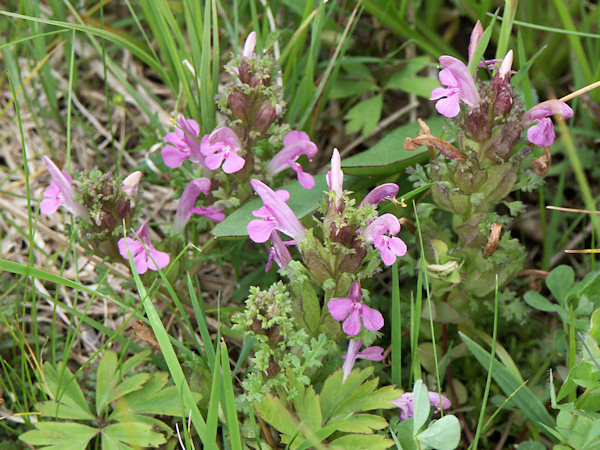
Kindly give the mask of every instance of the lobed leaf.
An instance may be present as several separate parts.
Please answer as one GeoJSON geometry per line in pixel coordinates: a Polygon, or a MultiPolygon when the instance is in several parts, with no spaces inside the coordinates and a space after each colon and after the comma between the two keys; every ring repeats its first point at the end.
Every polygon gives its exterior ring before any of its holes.
{"type": "Polygon", "coordinates": [[[67,422],[39,422],[35,425],[37,429],[23,433],[19,438],[26,443],[30,445],[39,445],[54,446],[63,450],[79,450],[87,447],[88,442],[97,434],[99,430],[90,426],[77,423],[67,422]]]}

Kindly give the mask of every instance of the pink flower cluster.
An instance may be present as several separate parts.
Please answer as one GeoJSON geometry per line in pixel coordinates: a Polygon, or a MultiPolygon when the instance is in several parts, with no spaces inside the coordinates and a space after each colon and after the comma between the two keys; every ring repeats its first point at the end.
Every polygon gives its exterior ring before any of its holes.
{"type": "MultiPolygon", "coordinates": [[[[432,92],[430,100],[437,100],[436,108],[439,113],[449,118],[456,117],[460,112],[460,102],[466,103],[468,109],[476,108],[482,101],[473,77],[464,63],[453,57],[444,55],[439,58],[442,69],[439,73],[439,80],[444,87],[435,88],[432,92]]],[[[521,124],[525,128],[535,124],[527,132],[527,137],[530,142],[538,146],[549,146],[554,142],[555,136],[553,124],[549,117],[555,114],[561,115],[565,119],[573,117],[573,110],[561,100],[549,100],[534,107],[525,113],[521,120],[521,124]]],[[[498,77],[504,80],[509,80],[513,58],[513,53],[511,49],[502,61],[498,71],[498,77]]],[[[484,33],[481,25],[478,21],[472,33],[469,48],[469,64],[479,41],[484,33]]],[[[491,67],[486,60],[484,66],[491,67]]]]}

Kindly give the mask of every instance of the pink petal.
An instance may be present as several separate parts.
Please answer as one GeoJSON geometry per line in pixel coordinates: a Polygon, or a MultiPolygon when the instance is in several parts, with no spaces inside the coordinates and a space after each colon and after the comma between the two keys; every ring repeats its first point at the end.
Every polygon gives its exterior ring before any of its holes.
{"type": "Polygon", "coordinates": [[[176,168],[180,166],[189,156],[189,152],[176,147],[171,146],[167,146],[162,149],[161,153],[164,162],[168,167],[172,168],[176,168]]]}
{"type": "MultiPolygon", "coordinates": [[[[240,170],[244,167],[245,163],[245,159],[240,156],[236,153],[231,152],[226,158],[222,168],[225,173],[229,174],[234,173],[240,170]]],[[[208,162],[208,156],[207,159],[208,162]]]]}
{"type": "Polygon", "coordinates": [[[274,221],[270,220],[255,219],[250,222],[247,227],[248,234],[252,241],[259,243],[263,243],[267,241],[270,237],[272,232],[276,229],[276,225],[274,221]]]}
{"type": "Polygon", "coordinates": [[[210,154],[206,156],[205,163],[209,170],[214,170],[220,167],[222,162],[223,162],[224,157],[223,153],[216,153],[214,154],[210,154]]]}
{"type": "Polygon", "coordinates": [[[384,320],[382,314],[377,310],[369,307],[363,304],[361,315],[365,328],[371,331],[376,331],[382,328],[384,324],[384,320]]]}
{"type": "Polygon", "coordinates": [[[359,358],[374,361],[381,361],[385,358],[383,354],[384,350],[381,346],[371,346],[361,351],[357,354],[357,358],[359,358]]]}
{"type": "Polygon", "coordinates": [[[354,309],[343,323],[342,327],[345,333],[350,336],[354,336],[358,334],[362,327],[360,320],[360,313],[358,309],[354,309]]]}
{"type": "Polygon", "coordinates": [[[432,406],[436,407],[437,410],[440,410],[442,406],[444,410],[448,409],[451,407],[451,403],[449,399],[442,395],[441,396],[441,405],[440,402],[440,396],[441,395],[436,392],[428,392],[430,403],[432,406]]]}
{"type": "Polygon", "coordinates": [[[312,189],[315,185],[315,181],[312,175],[309,174],[304,172],[300,169],[297,173],[297,177],[299,182],[302,187],[308,190],[312,189]]]}
{"type": "Polygon", "coordinates": [[[152,247],[151,246],[148,250],[150,254],[146,259],[147,265],[150,270],[156,270],[161,269],[165,267],[169,264],[170,258],[168,254],[164,252],[159,251],[152,247]]]}
{"type": "Polygon", "coordinates": [[[284,136],[283,143],[285,147],[290,146],[298,142],[310,142],[310,139],[308,135],[304,132],[300,131],[290,131],[284,136]]]}
{"type": "Polygon", "coordinates": [[[527,136],[529,141],[534,144],[538,146],[551,146],[555,139],[555,133],[553,124],[550,118],[541,118],[538,123],[530,128],[527,132],[527,136]]]}
{"type": "Polygon", "coordinates": [[[395,237],[393,237],[389,240],[388,245],[391,251],[397,256],[403,256],[405,255],[407,251],[407,247],[405,243],[399,238],[395,237]]]}
{"type": "Polygon", "coordinates": [[[348,298],[333,298],[329,300],[327,305],[330,313],[333,318],[338,321],[344,320],[355,308],[355,303],[352,299],[348,298]]]}
{"type": "Polygon", "coordinates": [[[444,116],[449,118],[456,117],[460,113],[459,94],[454,93],[445,98],[438,100],[435,106],[437,111],[444,116]]]}

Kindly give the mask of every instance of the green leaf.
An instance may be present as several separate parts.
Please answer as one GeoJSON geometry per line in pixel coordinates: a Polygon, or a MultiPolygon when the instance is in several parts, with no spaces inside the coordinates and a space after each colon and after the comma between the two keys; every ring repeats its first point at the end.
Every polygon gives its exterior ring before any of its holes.
{"type": "Polygon", "coordinates": [[[415,381],[413,388],[413,434],[417,434],[429,417],[430,405],[428,390],[421,379],[415,381]]]}
{"type": "MultiPolygon", "coordinates": [[[[318,203],[323,197],[323,192],[329,189],[328,188],[324,174],[315,176],[315,186],[310,190],[306,190],[299,184],[297,180],[290,183],[281,188],[287,190],[290,194],[290,198],[287,203],[294,212],[297,217],[301,218],[316,209],[318,203]]],[[[240,237],[247,236],[247,226],[250,221],[255,218],[251,212],[258,209],[263,205],[260,198],[255,199],[246,203],[228,216],[213,228],[212,233],[216,238],[227,237],[240,237]]]]}
{"type": "Polygon", "coordinates": [[[68,422],[38,422],[36,425],[36,430],[26,432],[19,437],[24,442],[31,445],[43,445],[50,446],[54,445],[63,450],[80,450],[87,447],[88,442],[97,434],[99,430],[86,425],[68,422]]]}
{"type": "Polygon", "coordinates": [[[329,94],[330,98],[338,99],[361,95],[367,92],[380,90],[378,86],[375,82],[366,80],[346,79],[338,78],[333,85],[329,94]]]}
{"type": "Polygon", "coordinates": [[[525,302],[534,308],[541,311],[552,312],[556,312],[559,307],[558,305],[552,303],[542,295],[535,291],[529,291],[524,294],[524,298],[525,302]]]}
{"type": "Polygon", "coordinates": [[[453,450],[458,446],[460,439],[460,425],[458,419],[453,415],[446,415],[418,434],[417,438],[421,444],[427,445],[433,448],[441,450],[453,450]]]}
{"type": "Polygon", "coordinates": [[[103,448],[104,446],[104,439],[108,438],[109,440],[134,446],[149,447],[155,447],[166,442],[165,437],[160,433],[153,431],[153,426],[149,424],[136,422],[123,422],[110,425],[105,427],[102,432],[103,438],[103,448]]]}
{"type": "Polygon", "coordinates": [[[386,86],[386,89],[397,89],[409,93],[413,93],[428,100],[431,96],[431,93],[435,88],[440,87],[440,82],[436,79],[428,77],[420,77],[414,76],[410,77],[404,76],[395,76],[390,80],[386,86]]]}
{"type": "Polygon", "coordinates": [[[148,361],[152,351],[150,349],[144,350],[139,352],[122,363],[121,370],[121,374],[126,374],[140,364],[144,362],[148,361]]]}
{"type": "Polygon", "coordinates": [[[574,271],[570,266],[564,265],[560,265],[551,271],[546,279],[546,284],[549,290],[560,304],[565,307],[567,295],[573,284],[575,279],[575,275],[574,271]]]}
{"type": "MultiPolygon", "coordinates": [[[[371,176],[395,173],[400,172],[410,165],[427,160],[428,151],[425,147],[414,151],[408,151],[403,148],[404,142],[407,137],[416,137],[420,131],[418,123],[410,123],[399,127],[387,135],[368,150],[353,156],[342,161],[343,170],[345,174],[358,175],[367,175],[371,176]]],[[[442,126],[446,119],[444,118],[436,118],[426,122],[431,129],[432,134],[438,136],[441,134],[442,126]]]]}
{"type": "Polygon", "coordinates": [[[370,414],[355,414],[340,422],[336,423],[338,431],[353,433],[358,433],[371,434],[375,430],[383,429],[388,425],[387,421],[381,416],[370,414]]]}
{"type": "Polygon", "coordinates": [[[388,386],[375,390],[378,383],[378,379],[373,379],[365,382],[360,386],[335,410],[331,420],[332,422],[338,419],[344,419],[359,411],[367,411],[377,409],[391,409],[396,407],[391,401],[400,397],[403,394],[393,386],[388,386]]]}
{"type": "Polygon", "coordinates": [[[363,449],[376,450],[390,448],[395,442],[380,435],[348,434],[339,438],[338,438],[331,442],[329,448],[334,449],[346,449],[351,450],[363,449]]]}
{"type": "Polygon", "coordinates": [[[341,369],[337,370],[326,379],[320,394],[322,415],[324,421],[328,421],[332,416],[334,411],[371,375],[373,371],[373,367],[368,367],[361,370],[353,370],[342,385],[343,374],[341,369]]]}
{"type": "Polygon", "coordinates": [[[360,131],[362,128],[362,136],[365,137],[369,136],[375,128],[379,122],[383,105],[383,96],[379,94],[359,103],[349,110],[345,116],[345,119],[349,121],[346,125],[346,131],[349,133],[354,133],[360,131]]]}
{"type": "Polygon", "coordinates": [[[60,402],[46,401],[41,403],[36,404],[36,409],[41,415],[54,418],[84,420],[93,420],[94,416],[87,410],[83,410],[77,406],[73,406],[60,402]]]}
{"type": "Polygon", "coordinates": [[[300,419],[305,422],[309,430],[316,430],[321,428],[322,420],[320,398],[315,392],[312,386],[308,386],[305,390],[304,395],[298,395],[294,401],[294,408],[300,419]]]}
{"type": "Polygon", "coordinates": [[[260,403],[255,404],[256,409],[261,418],[282,433],[287,435],[292,436],[298,428],[298,421],[286,407],[280,399],[269,394],[267,394],[260,403]]]}
{"type": "MultiPolygon", "coordinates": [[[[507,396],[517,391],[512,400],[528,419],[536,423],[544,424],[551,428],[554,428],[554,421],[547,411],[540,399],[526,386],[521,387],[522,383],[516,375],[510,372],[501,362],[497,361],[494,363],[493,378],[507,396]]],[[[490,358],[490,354],[472,340],[462,333],[458,332],[461,338],[475,357],[484,368],[489,367],[490,358]]]]}
{"type": "MultiPolygon", "coordinates": [[[[129,393],[116,402],[113,412],[110,417],[111,420],[120,420],[128,415],[134,413],[176,416],[181,416],[183,410],[183,406],[180,395],[175,386],[170,386],[163,389],[168,379],[168,374],[164,372],[160,372],[153,375],[151,379],[140,389],[129,393]]],[[[192,393],[196,402],[200,400],[202,396],[198,393],[192,393]]]]}
{"type": "Polygon", "coordinates": [[[121,382],[117,372],[118,368],[118,362],[116,354],[108,349],[100,361],[97,370],[96,403],[96,411],[99,416],[108,404],[125,395],[131,392],[142,388],[142,385],[150,378],[150,374],[146,373],[139,373],[127,378],[121,382]]]}
{"type": "Polygon", "coordinates": [[[92,420],[95,418],[89,409],[88,404],[79,385],[73,375],[68,368],[61,363],[58,366],[58,370],[52,366],[48,361],[44,365],[44,375],[45,385],[48,391],[47,394],[61,405],[59,410],[52,411],[47,403],[55,403],[53,402],[45,402],[39,405],[43,407],[43,413],[52,416],[67,418],[92,420]]]}

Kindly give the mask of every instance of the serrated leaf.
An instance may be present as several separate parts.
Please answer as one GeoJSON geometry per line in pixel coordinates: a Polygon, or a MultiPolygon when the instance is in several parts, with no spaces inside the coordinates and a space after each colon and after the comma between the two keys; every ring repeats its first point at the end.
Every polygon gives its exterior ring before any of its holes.
{"type": "Polygon", "coordinates": [[[402,395],[402,391],[395,389],[394,386],[388,386],[375,390],[378,383],[378,379],[374,379],[365,382],[354,391],[333,413],[331,421],[338,419],[344,419],[357,412],[364,411],[368,411],[376,409],[391,409],[397,407],[391,401],[397,399],[402,395]]]}
{"type": "Polygon", "coordinates": [[[322,415],[323,421],[328,421],[338,406],[346,400],[373,372],[373,367],[369,367],[359,370],[353,370],[342,385],[343,371],[339,369],[328,377],[325,381],[320,394],[322,415]]]}
{"type": "Polygon", "coordinates": [[[349,133],[359,132],[362,128],[362,136],[365,137],[369,136],[379,122],[383,105],[383,96],[379,94],[366,100],[362,101],[349,110],[345,116],[345,118],[348,122],[346,125],[346,131],[349,133]]]}
{"type": "Polygon", "coordinates": [[[304,395],[298,395],[294,401],[294,408],[300,419],[304,421],[308,429],[313,430],[321,428],[322,420],[320,398],[315,392],[312,386],[308,386],[305,390],[304,395]]]}
{"type": "Polygon", "coordinates": [[[71,414],[76,414],[85,419],[95,419],[89,408],[88,404],[80,387],[73,375],[68,368],[60,364],[55,368],[48,362],[44,364],[44,386],[50,391],[46,393],[56,401],[66,406],[71,414]]]}
{"type": "MultiPolygon", "coordinates": [[[[110,417],[113,420],[117,420],[127,414],[139,413],[175,416],[180,416],[183,412],[183,407],[180,394],[175,386],[168,387],[159,391],[156,390],[157,383],[152,383],[154,377],[144,385],[142,389],[130,393],[124,396],[116,402],[114,410],[110,417]]],[[[193,393],[194,399],[197,403],[203,397],[198,393],[193,393]]]]}
{"type": "Polygon", "coordinates": [[[429,416],[430,407],[430,403],[428,391],[422,380],[416,380],[413,387],[413,434],[417,434],[424,424],[429,416]]]}
{"type": "Polygon", "coordinates": [[[294,434],[298,427],[298,421],[290,412],[286,407],[281,400],[267,393],[263,398],[261,402],[255,404],[256,409],[261,418],[282,433],[290,436],[294,434]]]}
{"type": "Polygon", "coordinates": [[[564,307],[566,302],[566,295],[573,285],[575,278],[574,270],[570,266],[564,265],[560,265],[552,270],[546,278],[546,285],[552,294],[560,304],[564,307]]]}
{"type": "Polygon", "coordinates": [[[535,291],[529,291],[524,294],[524,301],[532,307],[538,310],[548,312],[556,312],[559,307],[558,305],[552,303],[542,295],[535,291]]]}
{"type": "Polygon", "coordinates": [[[389,448],[394,445],[393,441],[377,434],[370,435],[356,434],[348,434],[336,439],[330,443],[330,448],[333,449],[361,450],[361,449],[376,450],[389,448]]]}
{"type": "Polygon", "coordinates": [[[105,427],[102,432],[103,438],[107,436],[112,440],[133,446],[150,447],[155,447],[166,442],[165,437],[160,433],[153,431],[152,425],[144,423],[134,422],[123,422],[110,425],[105,427]]]}
{"type": "Polygon", "coordinates": [[[336,423],[338,431],[353,433],[358,433],[369,434],[373,432],[372,430],[377,430],[385,428],[388,424],[386,420],[381,416],[370,414],[355,414],[341,421],[336,423]]]}
{"type": "Polygon", "coordinates": [[[100,415],[108,403],[108,399],[111,393],[118,381],[116,378],[117,362],[118,364],[117,355],[113,352],[107,349],[98,364],[97,373],[96,396],[96,413],[100,415]]]}
{"type": "Polygon", "coordinates": [[[446,415],[437,421],[417,435],[417,438],[421,444],[424,444],[436,449],[443,450],[453,450],[458,446],[460,439],[460,425],[458,419],[452,415],[446,415]]]}
{"type": "Polygon", "coordinates": [[[28,444],[33,445],[44,445],[48,446],[55,445],[59,446],[64,450],[80,450],[87,447],[88,442],[97,434],[99,430],[83,424],[68,422],[38,422],[36,425],[36,430],[29,431],[22,434],[19,438],[28,444]]]}
{"type": "MultiPolygon", "coordinates": [[[[427,160],[428,156],[428,152],[425,147],[414,151],[408,151],[403,148],[404,142],[407,137],[414,137],[418,135],[420,126],[416,123],[410,123],[399,127],[389,133],[372,147],[367,150],[342,161],[342,167],[345,174],[358,175],[367,175],[372,176],[398,172],[401,171],[410,165],[427,160]]],[[[432,134],[438,136],[441,134],[442,126],[445,121],[445,118],[435,118],[426,122],[431,129],[432,134]]]]}
{"type": "Polygon", "coordinates": [[[88,411],[83,410],[77,406],[73,406],[63,403],[59,403],[52,401],[47,401],[36,404],[36,409],[41,415],[54,418],[84,420],[92,420],[96,418],[88,411]]]}
{"type": "Polygon", "coordinates": [[[133,356],[129,357],[127,360],[122,363],[121,370],[122,374],[126,374],[140,364],[149,360],[150,355],[152,351],[150,349],[141,351],[133,356]]]}
{"type": "Polygon", "coordinates": [[[100,361],[97,371],[96,402],[96,406],[97,414],[100,415],[107,405],[125,395],[133,391],[141,389],[144,383],[150,378],[150,374],[146,373],[139,373],[129,377],[121,382],[118,371],[118,362],[116,354],[114,352],[107,350],[100,361]]]}

